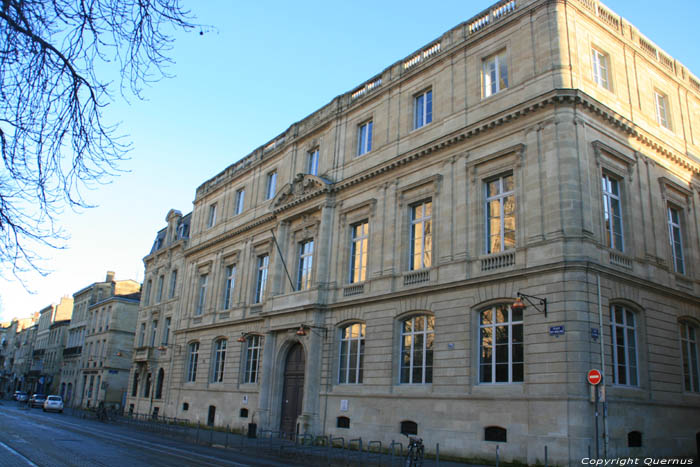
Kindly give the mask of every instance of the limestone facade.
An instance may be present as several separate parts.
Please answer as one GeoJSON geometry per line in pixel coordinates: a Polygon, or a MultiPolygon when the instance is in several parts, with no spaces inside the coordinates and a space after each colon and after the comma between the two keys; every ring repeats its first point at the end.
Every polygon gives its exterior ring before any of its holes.
{"type": "MultiPolygon", "coordinates": [[[[114,271],[107,271],[104,281],[95,282],[79,290],[73,294],[74,306],[74,312],[67,330],[68,334],[63,354],[63,364],[61,370],[61,382],[60,394],[64,399],[65,406],[78,407],[86,405],[86,384],[89,380],[87,374],[83,375],[83,369],[87,370],[93,363],[88,364],[88,355],[82,351],[86,348],[86,335],[93,330],[88,326],[92,324],[91,319],[95,319],[95,311],[89,310],[95,305],[107,299],[117,296],[129,297],[140,291],[140,283],[132,280],[116,280],[114,271]]],[[[101,317],[104,321],[106,311],[101,317]]]]}
{"type": "Polygon", "coordinates": [[[130,410],[243,429],[251,422],[264,429],[390,442],[407,429],[416,430],[430,449],[440,442],[441,452],[460,457],[494,457],[497,443],[502,461],[542,462],[546,445],[551,463],[579,462],[596,443],[588,369],[603,369],[608,430],[600,442],[608,457],[636,455],[696,456],[700,427],[697,347],[700,313],[700,81],[626,21],[595,0],[511,0],[498,3],[338,98],[198,187],[186,235],[177,235],[182,216],[173,210],[145,262],[145,293],[140,306],[127,404],[130,410]],[[526,295],[524,312],[511,306],[519,293],[526,295]],[[156,375],[162,375],[163,391],[153,396],[156,375]],[[173,293],[163,292],[176,269],[173,293]]]}
{"type": "Polygon", "coordinates": [[[81,398],[83,407],[96,407],[101,402],[110,407],[121,408],[125,400],[132,354],[132,349],[140,296],[137,292],[130,295],[113,295],[89,307],[84,347],[85,351],[81,374],[83,391],[81,398]]]}

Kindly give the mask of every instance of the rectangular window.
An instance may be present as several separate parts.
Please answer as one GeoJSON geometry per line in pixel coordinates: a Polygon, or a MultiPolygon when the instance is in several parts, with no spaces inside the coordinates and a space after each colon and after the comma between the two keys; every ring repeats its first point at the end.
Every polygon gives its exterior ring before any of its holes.
{"type": "Polygon", "coordinates": [[[486,201],[485,205],[486,217],[486,253],[496,253],[511,249],[515,247],[515,208],[514,185],[513,175],[509,174],[489,181],[485,183],[486,195],[486,201]]]}
{"type": "Polygon", "coordinates": [[[224,294],[224,298],[223,309],[226,310],[230,308],[232,304],[232,295],[235,283],[236,265],[231,265],[226,268],[226,278],[224,294]]]}
{"type": "Polygon", "coordinates": [[[700,369],[698,355],[698,343],[697,345],[698,328],[694,325],[687,321],[682,321],[680,324],[682,361],[684,381],[684,386],[686,391],[695,392],[700,392],[700,369]]]}
{"type": "Polygon", "coordinates": [[[310,288],[311,284],[313,259],[313,254],[314,240],[307,240],[299,244],[299,260],[298,267],[297,290],[304,290],[310,288]]]}
{"type": "Polygon", "coordinates": [[[359,126],[358,131],[358,143],[357,156],[362,155],[372,150],[372,135],[373,123],[371,119],[370,121],[366,122],[359,126]]]}
{"type": "Polygon", "coordinates": [[[163,291],[164,285],[164,275],[160,275],[158,279],[157,290],[156,299],[156,303],[160,303],[162,300],[163,291]]]}
{"type": "Polygon", "coordinates": [[[523,317],[522,310],[514,310],[510,307],[501,305],[490,308],[481,312],[480,317],[479,335],[480,345],[479,383],[503,383],[524,382],[523,317]]]}
{"type": "Polygon", "coordinates": [[[668,99],[666,95],[660,93],[655,91],[655,101],[657,122],[662,126],[670,130],[670,125],[668,111],[668,99]]]}
{"type": "Polygon", "coordinates": [[[410,263],[410,269],[415,270],[427,268],[431,267],[432,249],[432,202],[429,200],[420,203],[411,207],[411,227],[410,252],[411,256],[410,263]]]}
{"type": "Polygon", "coordinates": [[[308,152],[307,159],[307,171],[309,174],[317,176],[318,174],[319,153],[319,149],[317,148],[313,150],[308,152]]]}
{"type": "Polygon", "coordinates": [[[432,90],[428,90],[420,94],[414,98],[414,129],[420,128],[432,122],[432,90]]]}
{"type": "Polygon", "coordinates": [[[157,320],[153,320],[152,323],[152,329],[150,343],[150,347],[154,347],[156,342],[156,338],[158,322],[157,320]]]}
{"type": "Polygon", "coordinates": [[[245,191],[244,189],[240,189],[236,191],[235,204],[235,215],[241,214],[242,213],[244,208],[244,203],[245,191]]]}
{"type": "Polygon", "coordinates": [[[244,377],[244,383],[248,384],[257,382],[257,380],[262,340],[261,336],[254,335],[247,338],[246,363],[244,377]]]}
{"type": "Polygon", "coordinates": [[[149,305],[152,286],[152,281],[149,279],[146,284],[145,292],[143,300],[144,305],[147,306],[149,305]]]}
{"type": "Polygon", "coordinates": [[[171,322],[171,317],[167,317],[165,320],[164,328],[163,332],[162,343],[164,345],[168,345],[169,341],[169,337],[171,322]]]}
{"type": "Polygon", "coordinates": [[[209,214],[207,223],[207,227],[211,228],[215,225],[216,221],[216,204],[213,204],[209,206],[209,214]]]}
{"type": "Polygon", "coordinates": [[[624,252],[623,237],[623,227],[621,207],[621,201],[619,181],[607,174],[603,174],[602,179],[603,205],[606,234],[606,243],[608,247],[624,252]]]}
{"type": "Polygon", "coordinates": [[[368,245],[368,222],[365,221],[352,226],[351,252],[350,255],[350,283],[362,282],[366,280],[368,245]]]}
{"type": "Polygon", "coordinates": [[[139,337],[139,347],[143,347],[145,343],[146,323],[141,323],[139,337]]]}
{"type": "Polygon", "coordinates": [[[265,254],[258,257],[257,268],[256,283],[255,298],[254,303],[261,303],[264,297],[265,289],[267,280],[269,261],[269,255],[265,254]]]}
{"type": "Polygon", "coordinates": [[[613,305],[611,308],[611,320],[613,368],[613,374],[614,384],[621,385],[638,386],[638,370],[636,344],[636,339],[635,316],[633,312],[618,305],[613,305]]]}
{"type": "Polygon", "coordinates": [[[341,339],[339,355],[339,378],[338,380],[340,384],[358,384],[363,382],[363,365],[364,349],[365,327],[365,323],[356,323],[347,326],[341,329],[341,339]]]}
{"type": "Polygon", "coordinates": [[[199,278],[198,291],[196,311],[195,314],[200,315],[203,313],[205,305],[207,284],[208,277],[207,274],[202,274],[199,278]]]}
{"type": "Polygon", "coordinates": [[[176,270],[171,271],[170,284],[169,298],[174,298],[176,290],[177,276],[178,271],[176,270]]]}
{"type": "Polygon", "coordinates": [[[434,331],[434,317],[426,315],[422,315],[413,317],[403,321],[401,334],[400,381],[403,384],[421,384],[432,383],[433,355],[434,331]]]}
{"type": "Polygon", "coordinates": [[[199,343],[194,341],[193,343],[189,344],[187,374],[187,381],[192,382],[196,381],[198,359],[199,343]]]}
{"type": "Polygon", "coordinates": [[[211,380],[214,383],[223,381],[225,360],[226,356],[227,340],[225,339],[218,339],[215,343],[213,361],[211,380]]]}
{"type": "Polygon", "coordinates": [[[680,216],[679,211],[673,207],[669,206],[667,207],[668,217],[669,237],[671,246],[673,263],[675,272],[681,274],[685,273],[684,265],[682,237],[681,233],[680,216]]]}
{"type": "Polygon", "coordinates": [[[484,97],[488,97],[508,88],[508,72],[506,52],[505,50],[488,57],[483,62],[483,93],[484,97]]]}
{"type": "Polygon", "coordinates": [[[594,48],[592,50],[592,62],[593,78],[597,85],[609,90],[611,89],[610,85],[609,76],[608,56],[594,48]]]}
{"type": "Polygon", "coordinates": [[[276,183],[277,173],[275,172],[270,172],[267,176],[267,184],[266,199],[271,199],[275,196],[276,190],[276,183]]]}

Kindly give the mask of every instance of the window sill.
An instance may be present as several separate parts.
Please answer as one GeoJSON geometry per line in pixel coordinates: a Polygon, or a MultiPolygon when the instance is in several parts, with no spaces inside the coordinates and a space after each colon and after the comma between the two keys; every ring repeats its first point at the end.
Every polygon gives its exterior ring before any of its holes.
{"type": "Polygon", "coordinates": [[[425,129],[433,124],[434,120],[433,120],[430,122],[426,123],[419,127],[412,128],[409,132],[409,134],[413,135],[425,129]]]}

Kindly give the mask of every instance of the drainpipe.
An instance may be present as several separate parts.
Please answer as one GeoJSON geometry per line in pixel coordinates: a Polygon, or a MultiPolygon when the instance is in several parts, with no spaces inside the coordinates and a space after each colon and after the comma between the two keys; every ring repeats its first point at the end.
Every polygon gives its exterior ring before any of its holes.
{"type": "Polygon", "coordinates": [[[603,320],[601,299],[600,276],[598,272],[596,276],[597,282],[597,299],[598,303],[599,325],[600,330],[599,334],[600,344],[600,349],[601,371],[602,379],[601,384],[604,397],[603,398],[603,447],[604,457],[607,458],[608,446],[607,400],[606,381],[606,377],[604,357],[604,343],[603,320]]]}

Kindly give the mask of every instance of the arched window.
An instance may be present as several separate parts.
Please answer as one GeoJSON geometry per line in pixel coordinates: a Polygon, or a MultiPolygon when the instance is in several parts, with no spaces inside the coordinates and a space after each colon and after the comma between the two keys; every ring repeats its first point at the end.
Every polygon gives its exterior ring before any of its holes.
{"type": "Polygon", "coordinates": [[[503,428],[496,426],[488,426],[490,427],[485,427],[484,432],[484,440],[486,441],[503,442],[507,442],[507,430],[503,428]]]}
{"type": "Polygon", "coordinates": [[[700,392],[698,348],[698,327],[688,321],[680,321],[680,330],[682,361],[684,380],[684,387],[686,391],[695,392],[700,392]]]}
{"type": "Polygon", "coordinates": [[[341,334],[339,357],[339,377],[338,381],[340,384],[353,383],[362,383],[363,377],[363,365],[364,347],[365,327],[365,323],[356,323],[345,326],[340,330],[341,334]]]}
{"type": "Polygon", "coordinates": [[[158,374],[156,382],[155,399],[161,399],[162,397],[162,392],[164,380],[164,369],[160,368],[158,372],[158,374]]]}
{"type": "Polygon", "coordinates": [[[244,383],[257,383],[258,379],[258,374],[260,355],[262,344],[262,337],[258,335],[249,335],[246,340],[246,361],[244,377],[244,383]]]}
{"type": "Polygon", "coordinates": [[[418,426],[416,422],[409,420],[405,420],[401,422],[400,428],[400,432],[403,434],[412,435],[417,435],[418,433],[418,429],[417,431],[418,426]]]}
{"type": "Polygon", "coordinates": [[[522,310],[513,310],[507,305],[498,305],[480,312],[479,338],[480,346],[479,383],[505,383],[522,382],[524,378],[523,318],[522,310]]]}
{"type": "Polygon", "coordinates": [[[225,360],[226,356],[227,340],[222,338],[215,341],[213,348],[211,382],[223,382],[225,360]]]}
{"type": "Polygon", "coordinates": [[[421,384],[432,383],[433,353],[434,331],[434,317],[427,315],[419,315],[407,319],[402,322],[401,341],[401,353],[400,382],[406,384],[421,384]]]}
{"type": "Polygon", "coordinates": [[[635,314],[630,310],[620,305],[611,305],[611,316],[610,320],[611,324],[613,367],[613,378],[614,384],[633,386],[638,386],[638,363],[637,354],[635,314]]]}
{"type": "Polygon", "coordinates": [[[350,427],[350,419],[347,417],[343,416],[339,416],[338,418],[337,416],[337,428],[342,428],[349,429],[350,427]]]}
{"type": "Polygon", "coordinates": [[[196,379],[198,359],[199,343],[197,342],[193,342],[189,344],[188,351],[188,360],[186,380],[189,382],[193,382],[197,380],[196,379]]]}

